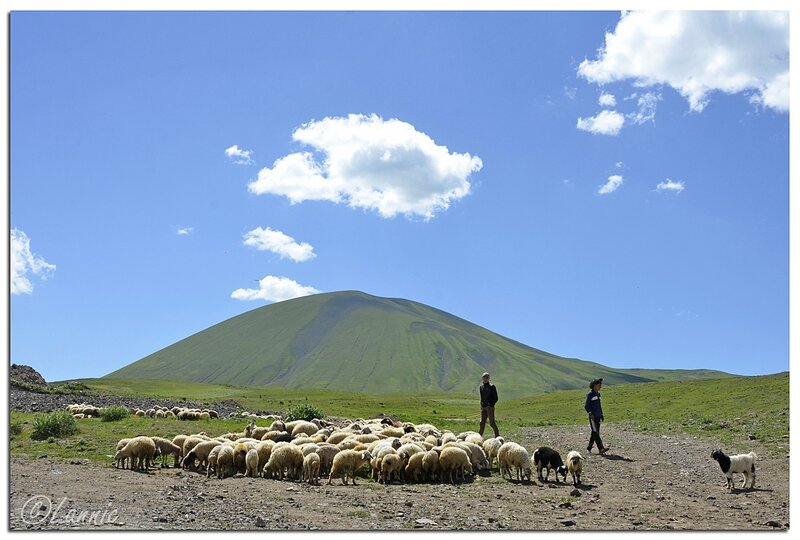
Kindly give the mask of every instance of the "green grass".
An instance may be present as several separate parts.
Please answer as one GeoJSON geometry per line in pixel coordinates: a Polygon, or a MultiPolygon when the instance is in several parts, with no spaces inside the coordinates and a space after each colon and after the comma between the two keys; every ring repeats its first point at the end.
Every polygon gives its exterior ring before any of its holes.
{"type": "MultiPolygon", "coordinates": [[[[628,425],[643,431],[658,433],[682,432],[717,439],[731,452],[747,446],[750,433],[773,455],[786,454],[788,446],[789,422],[789,374],[783,373],[768,376],[613,385],[603,387],[603,406],[607,423],[628,425]]],[[[382,413],[404,421],[432,423],[441,428],[455,431],[476,430],[481,416],[476,397],[447,394],[388,394],[379,396],[323,390],[293,390],[193,384],[182,386],[170,381],[135,381],[106,379],[94,380],[85,379],[81,382],[94,391],[166,398],[183,396],[192,401],[213,403],[216,399],[234,399],[249,411],[258,409],[284,413],[289,407],[305,404],[323,409],[328,417],[370,418],[382,413]]],[[[115,422],[102,422],[98,419],[78,419],[78,434],[52,442],[30,440],[34,414],[11,412],[11,425],[21,426],[21,433],[10,440],[12,454],[36,457],[43,455],[71,459],[83,457],[108,464],[117,440],[139,434],[170,437],[176,434],[204,431],[214,435],[243,429],[247,421],[225,419],[194,421],[129,417],[115,422]]],[[[586,416],[583,407],[585,392],[581,390],[566,390],[535,397],[500,401],[497,406],[497,422],[502,433],[513,435],[522,427],[556,425],[585,426],[586,416]]]]}
{"type": "Polygon", "coordinates": [[[75,418],[69,411],[62,410],[44,414],[37,414],[33,419],[30,438],[36,440],[40,440],[70,436],[77,432],[78,428],[75,418]]]}

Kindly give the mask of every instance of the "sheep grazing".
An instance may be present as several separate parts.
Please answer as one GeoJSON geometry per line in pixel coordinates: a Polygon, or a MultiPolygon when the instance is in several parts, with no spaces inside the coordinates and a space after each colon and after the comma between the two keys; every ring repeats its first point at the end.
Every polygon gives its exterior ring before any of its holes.
{"type": "Polygon", "coordinates": [[[385,484],[395,479],[402,481],[400,475],[403,470],[405,465],[405,461],[408,457],[407,453],[400,454],[392,453],[383,457],[380,463],[380,477],[379,482],[385,484]]]}
{"type": "Polygon", "coordinates": [[[246,466],[245,472],[245,476],[255,478],[258,474],[259,455],[257,450],[253,448],[247,451],[245,458],[245,462],[246,466]]]}
{"type": "Polygon", "coordinates": [[[146,470],[153,460],[156,454],[156,444],[151,438],[144,436],[140,436],[132,439],[121,449],[116,452],[114,458],[115,462],[130,458],[131,470],[146,470]]]}
{"type": "Polygon", "coordinates": [[[222,444],[217,454],[216,462],[215,466],[218,479],[226,478],[235,474],[234,467],[234,447],[226,444],[222,444]]]}
{"type": "Polygon", "coordinates": [[[174,467],[178,467],[181,460],[182,448],[177,445],[172,443],[169,439],[158,437],[152,437],[162,457],[162,461],[161,466],[164,467],[167,456],[172,455],[174,456],[174,467]]]}
{"type": "Polygon", "coordinates": [[[513,442],[506,442],[500,448],[498,452],[498,461],[502,477],[508,474],[509,480],[512,480],[511,467],[515,467],[517,480],[522,481],[527,478],[530,482],[532,472],[530,464],[530,457],[528,452],[525,448],[518,444],[513,442]]]}
{"type": "Polygon", "coordinates": [[[407,464],[405,467],[404,474],[406,481],[418,482],[424,476],[423,463],[424,458],[427,454],[427,452],[423,453],[417,453],[409,457],[407,464]]]}
{"type": "Polygon", "coordinates": [[[581,475],[583,464],[585,458],[577,451],[572,451],[568,452],[566,466],[573,479],[573,484],[576,486],[581,483],[581,475]]]}
{"type": "Polygon", "coordinates": [[[711,453],[712,459],[716,460],[726,477],[726,486],[731,492],[734,488],[733,477],[733,473],[741,473],[744,477],[741,486],[742,489],[746,487],[749,481],[751,490],[754,487],[756,478],[755,460],[757,459],[757,455],[753,452],[730,456],[726,455],[720,448],[711,453]]]}
{"type": "Polygon", "coordinates": [[[464,471],[471,471],[472,467],[468,453],[464,450],[456,446],[452,446],[443,448],[439,456],[439,466],[442,482],[445,478],[445,475],[449,475],[450,482],[454,484],[457,480],[461,482],[465,480],[464,471]]]}
{"type": "Polygon", "coordinates": [[[207,467],[208,457],[212,449],[222,444],[221,442],[214,440],[209,441],[203,441],[192,448],[185,456],[182,461],[182,468],[187,469],[195,469],[195,461],[199,461],[199,467],[202,468],[207,467]]]}
{"type": "Polygon", "coordinates": [[[423,476],[429,481],[436,481],[439,474],[439,453],[435,450],[430,450],[425,453],[422,459],[423,476]]]}
{"type": "MultiPolygon", "coordinates": [[[[115,454],[115,468],[126,468],[130,458],[124,457],[118,459],[115,454]]],[[[118,441],[117,445],[115,449],[115,453],[123,449],[131,440],[130,438],[125,438],[118,441]]]]}
{"type": "Polygon", "coordinates": [[[321,444],[315,452],[320,458],[320,475],[328,475],[332,467],[333,460],[335,456],[340,450],[336,446],[328,444],[321,444]]]}
{"type": "Polygon", "coordinates": [[[537,470],[537,476],[540,481],[546,481],[549,477],[550,469],[554,469],[557,483],[559,475],[563,475],[563,481],[566,482],[567,469],[563,462],[559,453],[553,449],[548,447],[540,447],[534,452],[533,461],[537,470]],[[544,478],[542,476],[542,469],[546,469],[546,474],[544,478]]]}
{"type": "Polygon", "coordinates": [[[355,478],[355,474],[364,464],[372,459],[372,455],[368,451],[360,452],[353,450],[342,450],[334,456],[328,483],[330,485],[334,477],[341,477],[344,485],[347,485],[348,476],[352,481],[353,485],[356,485],[355,478]]]}
{"type": "Polygon", "coordinates": [[[277,477],[282,481],[287,474],[291,478],[297,479],[301,478],[304,459],[302,452],[297,446],[286,443],[280,445],[276,444],[273,448],[268,461],[262,470],[264,478],[273,478],[277,477]]]}
{"type": "Polygon", "coordinates": [[[302,480],[311,483],[317,483],[320,476],[320,467],[321,461],[319,456],[315,453],[311,453],[306,455],[303,462],[303,469],[302,480]]]}

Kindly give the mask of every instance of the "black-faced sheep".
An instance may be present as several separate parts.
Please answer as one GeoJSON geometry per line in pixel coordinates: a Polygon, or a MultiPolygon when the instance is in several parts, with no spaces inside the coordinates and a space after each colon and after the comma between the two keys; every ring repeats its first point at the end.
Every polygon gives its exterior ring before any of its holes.
{"type": "Polygon", "coordinates": [[[745,488],[749,480],[750,488],[754,488],[756,477],[755,461],[758,456],[753,452],[730,456],[726,455],[720,448],[712,452],[711,457],[717,461],[722,471],[726,477],[726,487],[732,491],[734,486],[733,479],[733,473],[741,473],[744,477],[740,488],[745,488]]]}
{"type": "Polygon", "coordinates": [[[573,450],[568,453],[566,466],[573,479],[573,484],[576,486],[581,483],[581,476],[583,464],[585,458],[577,451],[573,450]]]}
{"type": "Polygon", "coordinates": [[[519,482],[525,479],[530,481],[532,472],[530,464],[530,457],[528,452],[525,448],[518,444],[513,442],[506,442],[500,448],[498,452],[498,461],[502,477],[508,474],[509,480],[512,480],[511,468],[514,467],[516,472],[516,477],[519,482]]]}
{"type": "Polygon", "coordinates": [[[566,478],[567,470],[559,453],[553,449],[548,447],[541,447],[535,450],[533,457],[533,461],[537,471],[537,476],[540,481],[546,481],[549,477],[550,469],[554,469],[557,483],[559,475],[563,475],[563,481],[566,482],[566,478]],[[546,474],[543,479],[542,473],[542,469],[546,469],[546,474]]]}
{"type": "Polygon", "coordinates": [[[344,485],[347,485],[348,476],[352,481],[353,485],[356,485],[355,478],[355,473],[367,462],[373,457],[368,451],[360,452],[353,450],[342,450],[334,456],[328,483],[330,485],[334,477],[341,477],[344,485]]]}

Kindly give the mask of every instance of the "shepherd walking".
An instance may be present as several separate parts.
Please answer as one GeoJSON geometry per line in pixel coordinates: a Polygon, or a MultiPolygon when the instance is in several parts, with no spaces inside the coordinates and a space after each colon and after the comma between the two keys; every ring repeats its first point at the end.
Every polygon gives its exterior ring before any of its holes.
{"type": "Polygon", "coordinates": [[[609,449],[604,446],[600,437],[600,425],[604,418],[600,398],[600,390],[602,386],[602,378],[594,379],[590,384],[590,392],[587,393],[584,407],[589,416],[589,420],[591,433],[587,451],[591,453],[592,447],[596,443],[600,454],[605,454],[609,449]]]}
{"type": "Polygon", "coordinates": [[[488,417],[490,425],[494,431],[494,436],[499,437],[499,431],[495,421],[494,411],[495,405],[498,400],[498,395],[496,387],[489,382],[490,376],[489,372],[483,372],[482,379],[483,384],[480,387],[481,413],[481,419],[479,432],[482,437],[488,417]]]}

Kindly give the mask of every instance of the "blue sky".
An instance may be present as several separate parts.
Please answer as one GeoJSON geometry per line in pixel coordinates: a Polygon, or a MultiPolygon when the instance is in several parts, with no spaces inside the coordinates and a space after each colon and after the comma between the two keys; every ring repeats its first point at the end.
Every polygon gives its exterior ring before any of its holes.
{"type": "Polygon", "coordinates": [[[49,380],[101,376],[227,318],[292,295],[352,289],[424,302],[542,350],[617,367],[708,368],[749,375],[773,373],[789,369],[789,183],[788,18],[787,14],[563,12],[516,13],[91,13],[13,13],[11,17],[11,362],[33,365],[49,380]]]}

